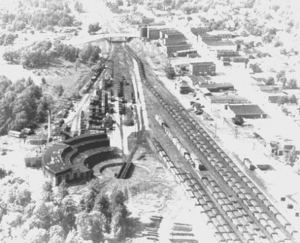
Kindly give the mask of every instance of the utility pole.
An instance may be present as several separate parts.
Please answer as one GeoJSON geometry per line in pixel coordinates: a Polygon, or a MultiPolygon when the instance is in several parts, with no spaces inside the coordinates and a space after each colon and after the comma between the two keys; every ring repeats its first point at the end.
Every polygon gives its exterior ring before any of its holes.
{"type": "Polygon", "coordinates": [[[217,121],[215,121],[215,132],[214,132],[216,136],[217,132],[217,121]]]}

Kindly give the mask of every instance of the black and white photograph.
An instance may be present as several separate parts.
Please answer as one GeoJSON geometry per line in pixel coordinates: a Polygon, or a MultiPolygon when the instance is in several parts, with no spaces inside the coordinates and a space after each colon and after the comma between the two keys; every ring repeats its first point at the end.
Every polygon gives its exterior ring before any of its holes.
{"type": "Polygon", "coordinates": [[[0,243],[300,243],[300,0],[0,0],[0,243]]]}

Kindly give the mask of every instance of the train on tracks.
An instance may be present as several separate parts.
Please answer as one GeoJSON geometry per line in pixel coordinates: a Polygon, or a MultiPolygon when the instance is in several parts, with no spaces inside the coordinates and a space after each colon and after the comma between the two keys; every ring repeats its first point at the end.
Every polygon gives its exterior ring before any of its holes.
{"type": "MultiPolygon", "coordinates": [[[[206,177],[201,178],[201,184],[205,185],[204,190],[209,193],[210,197],[206,198],[204,194],[201,198],[205,201],[199,202],[205,210],[210,212],[203,215],[201,213],[201,218],[208,222],[217,217],[216,210],[209,207],[210,205],[205,199],[217,202],[217,208],[231,221],[227,223],[235,228],[239,239],[236,241],[229,235],[223,232],[219,233],[215,231],[214,236],[221,242],[246,242],[250,243],[263,242],[281,243],[294,242],[298,242],[299,237],[298,232],[286,219],[260,190],[241,170],[198,123],[186,112],[180,103],[175,100],[173,106],[168,104],[162,97],[152,84],[147,80],[143,63],[132,49],[127,44],[126,48],[128,51],[138,63],[140,77],[142,81],[156,97],[162,106],[174,119],[190,140],[198,150],[206,159],[204,166],[209,165],[210,170],[215,171],[225,184],[231,191],[230,195],[224,192],[215,180],[206,177]]],[[[166,131],[168,127],[167,124],[157,118],[166,131]]],[[[168,160],[165,153],[161,150],[160,154],[164,155],[166,161],[168,160]]],[[[185,155],[189,152],[182,149],[181,154],[185,155]]],[[[168,162],[170,167],[173,166],[168,162]]]]}

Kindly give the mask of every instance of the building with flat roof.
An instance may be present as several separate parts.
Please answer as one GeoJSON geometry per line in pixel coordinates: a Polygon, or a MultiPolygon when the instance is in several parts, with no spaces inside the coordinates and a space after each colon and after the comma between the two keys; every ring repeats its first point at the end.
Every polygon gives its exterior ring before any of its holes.
{"type": "Polygon", "coordinates": [[[233,117],[239,117],[251,119],[262,118],[267,118],[267,114],[257,105],[253,104],[236,104],[232,105],[226,105],[225,107],[231,115],[233,117]]]}
{"type": "Polygon", "coordinates": [[[207,96],[206,99],[212,104],[241,104],[250,103],[250,101],[245,98],[241,96],[235,95],[210,95],[212,96],[207,96]]]}
{"type": "Polygon", "coordinates": [[[87,134],[65,140],[64,142],[55,144],[46,150],[42,157],[42,165],[44,176],[52,181],[55,185],[59,185],[64,179],[67,182],[75,181],[81,179],[89,179],[93,178],[93,166],[109,157],[111,153],[110,142],[107,134],[97,133],[99,134],[87,134]]]}
{"type": "Polygon", "coordinates": [[[212,62],[193,62],[189,64],[189,69],[190,75],[198,76],[215,75],[216,73],[216,65],[212,62]]]}
{"type": "Polygon", "coordinates": [[[208,32],[210,35],[213,35],[221,37],[222,39],[226,39],[233,38],[234,34],[233,36],[233,33],[227,30],[215,30],[208,32]]]}
{"type": "Polygon", "coordinates": [[[230,83],[202,83],[197,85],[199,86],[197,87],[201,88],[205,88],[209,90],[211,92],[217,92],[232,91],[234,90],[234,86],[230,83]]]}
{"type": "Polygon", "coordinates": [[[191,50],[187,50],[177,51],[173,54],[178,57],[190,57],[192,55],[198,56],[198,54],[197,50],[193,49],[189,49],[191,50]]]}
{"type": "Polygon", "coordinates": [[[163,52],[169,57],[173,56],[175,52],[176,53],[178,51],[186,50],[190,50],[191,46],[192,45],[188,44],[186,42],[184,43],[180,43],[173,45],[167,45],[162,47],[163,52]]]}
{"type": "Polygon", "coordinates": [[[210,50],[216,50],[214,51],[221,50],[225,50],[236,51],[237,47],[237,45],[233,42],[229,40],[203,40],[203,42],[207,45],[210,50]]]}

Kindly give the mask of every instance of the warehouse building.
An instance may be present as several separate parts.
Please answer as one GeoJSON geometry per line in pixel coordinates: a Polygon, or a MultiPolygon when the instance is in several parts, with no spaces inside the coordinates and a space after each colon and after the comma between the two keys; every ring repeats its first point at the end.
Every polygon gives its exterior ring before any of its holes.
{"type": "Polygon", "coordinates": [[[234,86],[230,83],[202,83],[197,85],[199,86],[197,87],[201,88],[205,88],[207,89],[211,92],[219,92],[230,91],[234,91],[234,86]]]}
{"type": "Polygon", "coordinates": [[[99,133],[97,134],[86,134],[66,140],[62,143],[55,144],[46,150],[42,157],[42,165],[44,176],[52,181],[55,186],[59,185],[64,180],[70,182],[85,179],[89,180],[93,178],[93,171],[92,169],[94,165],[110,157],[112,150],[110,147],[110,142],[107,134],[99,133]]]}
{"type": "Polygon", "coordinates": [[[233,42],[229,40],[223,40],[225,41],[217,40],[203,40],[203,42],[207,45],[209,49],[214,51],[223,50],[236,51],[237,49],[237,45],[233,42]]]}
{"type": "Polygon", "coordinates": [[[190,63],[189,66],[190,75],[198,76],[215,75],[216,73],[216,65],[212,62],[192,62],[194,63],[190,63]]]}
{"type": "Polygon", "coordinates": [[[286,94],[282,92],[277,92],[279,93],[266,93],[265,95],[267,98],[268,102],[273,103],[277,103],[280,99],[284,98],[288,98],[288,94],[287,96],[286,94]]]}
{"type": "Polygon", "coordinates": [[[267,114],[257,105],[253,104],[244,104],[240,105],[225,105],[225,109],[227,109],[231,117],[240,117],[249,119],[266,118],[267,118],[267,114]]]}
{"type": "Polygon", "coordinates": [[[207,96],[206,99],[210,102],[208,103],[215,104],[240,104],[251,103],[246,98],[236,95],[210,95],[212,96],[207,96]]]}
{"type": "Polygon", "coordinates": [[[165,45],[172,45],[186,43],[186,39],[184,35],[181,33],[167,33],[166,32],[165,37],[162,41],[162,44],[165,45]]]}
{"type": "Polygon", "coordinates": [[[225,30],[213,30],[215,31],[210,31],[209,34],[212,35],[220,37],[222,39],[230,39],[234,37],[235,36],[232,32],[225,30]]]}
{"type": "Polygon", "coordinates": [[[172,34],[176,35],[177,34],[182,35],[182,33],[175,29],[171,28],[161,28],[160,31],[159,37],[160,39],[164,39],[167,38],[167,34],[171,35],[172,34]]]}
{"type": "Polygon", "coordinates": [[[191,46],[191,45],[186,43],[184,44],[168,45],[162,47],[163,52],[169,57],[174,56],[174,52],[175,53],[178,51],[186,50],[190,50],[191,46]]]}

